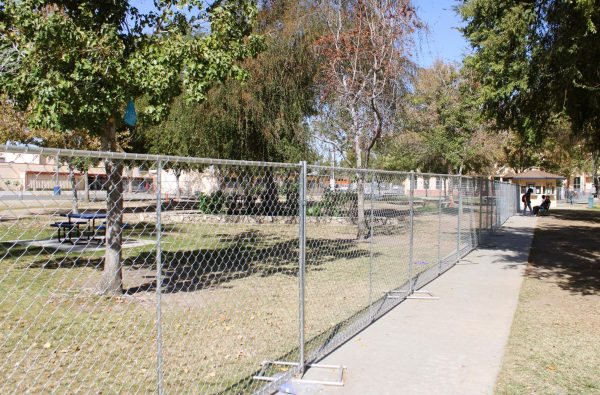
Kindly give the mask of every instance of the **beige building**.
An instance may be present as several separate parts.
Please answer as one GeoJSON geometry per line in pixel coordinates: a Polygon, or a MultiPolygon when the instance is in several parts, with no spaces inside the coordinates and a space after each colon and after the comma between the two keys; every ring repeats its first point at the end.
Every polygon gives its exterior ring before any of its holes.
{"type": "Polygon", "coordinates": [[[521,193],[525,193],[527,189],[531,188],[533,191],[532,196],[532,200],[536,200],[541,199],[541,195],[548,195],[553,196],[555,201],[559,199],[560,188],[565,177],[547,172],[537,169],[530,169],[512,176],[512,182],[519,185],[521,193]]]}
{"type": "MultiPolygon", "coordinates": [[[[63,190],[71,190],[68,166],[64,163],[56,164],[56,157],[36,154],[0,152],[0,191],[48,191],[53,190],[55,186],[59,186],[63,190]]],[[[77,190],[85,190],[86,180],[91,190],[102,190],[107,178],[104,166],[101,162],[89,168],[87,174],[79,171],[74,172],[77,190]]],[[[138,168],[124,169],[123,174],[127,189],[136,189],[143,188],[152,183],[155,177],[147,171],[143,171],[138,168]]]]}

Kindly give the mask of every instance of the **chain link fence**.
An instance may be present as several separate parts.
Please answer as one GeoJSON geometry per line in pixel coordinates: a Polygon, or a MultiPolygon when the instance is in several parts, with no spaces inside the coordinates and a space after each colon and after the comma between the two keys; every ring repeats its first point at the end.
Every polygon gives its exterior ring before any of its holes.
{"type": "Polygon", "coordinates": [[[323,167],[300,164],[265,163],[1,146],[0,182],[0,352],[0,390],[4,393],[39,392],[263,393],[272,392],[452,266],[518,210],[519,194],[516,186],[472,177],[323,167]]]}

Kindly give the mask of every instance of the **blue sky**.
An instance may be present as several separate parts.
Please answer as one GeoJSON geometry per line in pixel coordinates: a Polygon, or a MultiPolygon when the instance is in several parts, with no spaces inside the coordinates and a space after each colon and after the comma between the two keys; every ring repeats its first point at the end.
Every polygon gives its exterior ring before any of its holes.
{"type": "MultiPolygon", "coordinates": [[[[417,63],[424,67],[428,67],[438,58],[449,61],[460,62],[468,47],[467,43],[460,33],[456,29],[461,23],[460,19],[453,9],[457,2],[456,0],[411,0],[417,9],[417,14],[428,25],[428,32],[420,35],[418,40],[417,63]]],[[[132,0],[132,4],[138,6],[143,12],[153,8],[151,0],[132,0]]]]}
{"type": "Polygon", "coordinates": [[[430,66],[438,57],[447,61],[461,62],[464,54],[468,52],[468,44],[459,31],[455,29],[461,25],[460,19],[453,9],[457,2],[456,0],[412,0],[413,3],[417,10],[417,15],[428,25],[428,32],[421,35],[418,44],[417,62],[424,67],[430,66]]]}

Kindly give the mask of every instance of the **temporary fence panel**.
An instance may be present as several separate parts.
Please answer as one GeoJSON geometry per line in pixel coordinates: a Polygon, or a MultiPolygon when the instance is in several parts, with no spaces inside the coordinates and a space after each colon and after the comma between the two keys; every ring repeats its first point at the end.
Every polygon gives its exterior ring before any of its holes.
{"type": "Polygon", "coordinates": [[[0,349],[2,353],[0,389],[4,392],[63,392],[270,393],[361,330],[448,269],[518,210],[518,187],[473,177],[287,164],[1,146],[6,161],[0,167],[4,187],[0,191],[0,349]],[[87,168],[94,168],[94,174],[85,178],[87,168]],[[26,178],[29,183],[16,185],[16,180],[26,178]],[[25,185],[39,185],[45,184],[35,191],[25,185]]]}

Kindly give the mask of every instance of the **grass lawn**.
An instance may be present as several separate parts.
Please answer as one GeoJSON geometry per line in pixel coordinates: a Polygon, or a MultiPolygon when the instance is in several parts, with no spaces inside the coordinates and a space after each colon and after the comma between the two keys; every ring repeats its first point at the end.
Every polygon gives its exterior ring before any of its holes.
{"type": "MultiPolygon", "coordinates": [[[[48,239],[54,234],[48,224],[58,219],[44,213],[0,222],[0,348],[0,391],[5,392],[154,392],[156,379],[156,257],[154,245],[123,249],[123,279],[125,294],[118,297],[98,296],[95,287],[102,274],[102,252],[59,252],[14,244],[17,239],[48,239]]],[[[204,223],[164,220],[162,240],[163,281],[161,303],[164,385],[169,392],[218,393],[249,392],[260,383],[250,379],[263,360],[281,358],[297,361],[298,331],[298,224],[264,223],[204,223]]],[[[409,248],[408,217],[399,210],[400,221],[376,224],[372,239],[357,241],[355,226],[336,222],[307,224],[306,301],[306,340],[318,338],[306,352],[310,352],[339,328],[339,324],[391,290],[407,282],[409,248]]],[[[439,253],[442,258],[456,249],[456,210],[446,210],[440,217],[434,210],[424,209],[415,216],[414,274],[435,267],[439,253]],[[441,223],[442,233],[438,240],[437,230],[441,223]]],[[[154,223],[141,221],[134,212],[125,214],[125,221],[131,225],[124,238],[154,240],[154,223]]],[[[463,217],[461,247],[469,241],[468,226],[477,226],[476,215],[463,217]]],[[[376,203],[375,210],[391,210],[383,203],[376,203]]]]}
{"type": "Polygon", "coordinates": [[[519,305],[514,320],[500,375],[496,387],[496,394],[600,394],[600,212],[586,209],[572,210],[554,210],[551,216],[538,218],[538,226],[536,230],[527,270],[521,290],[519,305]]]}

